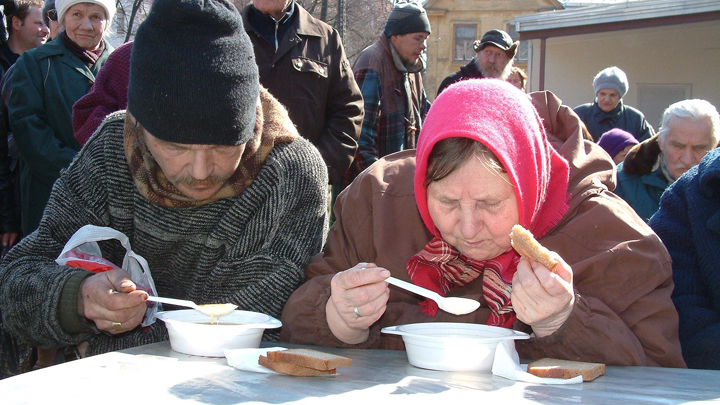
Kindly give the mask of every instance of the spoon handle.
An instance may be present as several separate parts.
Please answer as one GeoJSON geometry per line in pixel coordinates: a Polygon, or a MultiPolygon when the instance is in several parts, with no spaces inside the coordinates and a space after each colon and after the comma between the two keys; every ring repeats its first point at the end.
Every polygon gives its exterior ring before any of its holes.
{"type": "Polygon", "coordinates": [[[173,305],[186,307],[193,308],[197,309],[198,307],[194,302],[187,300],[163,297],[151,296],[149,295],[147,300],[151,301],[168,304],[173,305]]]}
{"type": "Polygon", "coordinates": [[[404,289],[433,300],[436,301],[440,298],[442,298],[440,295],[432,291],[404,281],[397,279],[393,277],[388,277],[385,281],[400,288],[404,289]]]}

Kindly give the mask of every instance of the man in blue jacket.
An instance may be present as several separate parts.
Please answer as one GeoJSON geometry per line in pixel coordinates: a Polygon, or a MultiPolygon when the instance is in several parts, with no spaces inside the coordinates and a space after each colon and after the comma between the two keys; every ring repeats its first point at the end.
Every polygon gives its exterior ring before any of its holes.
{"type": "Polygon", "coordinates": [[[717,349],[720,336],[720,150],[716,149],[706,155],[701,162],[678,179],[663,195],[659,211],[653,216],[649,223],[665,244],[673,260],[673,277],[675,285],[672,298],[679,315],[679,334],[684,358],[689,368],[720,369],[720,353],[717,349]]]}

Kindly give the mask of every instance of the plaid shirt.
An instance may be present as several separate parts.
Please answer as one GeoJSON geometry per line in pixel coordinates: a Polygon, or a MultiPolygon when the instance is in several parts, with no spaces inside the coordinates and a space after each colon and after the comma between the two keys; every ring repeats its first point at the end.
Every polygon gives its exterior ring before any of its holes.
{"type": "MultiPolygon", "coordinates": [[[[383,115],[381,103],[383,89],[381,77],[376,71],[369,69],[362,69],[355,72],[355,78],[363,97],[365,115],[362,125],[361,133],[358,142],[358,148],[353,165],[346,176],[348,185],[357,175],[380,158],[392,153],[416,147],[413,145],[405,145],[405,134],[407,122],[404,111],[383,115]]],[[[416,106],[420,111],[420,116],[424,118],[430,105],[423,89],[421,106],[416,106]]],[[[418,133],[421,128],[417,128],[418,133]]]]}

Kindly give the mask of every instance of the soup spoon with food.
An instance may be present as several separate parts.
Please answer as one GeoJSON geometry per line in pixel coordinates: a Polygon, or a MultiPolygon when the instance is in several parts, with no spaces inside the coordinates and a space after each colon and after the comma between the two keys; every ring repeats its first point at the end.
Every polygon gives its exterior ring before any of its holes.
{"type": "Polygon", "coordinates": [[[191,301],[179,299],[153,296],[148,295],[148,300],[150,301],[173,305],[192,308],[203,313],[211,317],[211,323],[214,323],[215,319],[232,312],[239,306],[230,303],[224,304],[210,304],[198,305],[191,301]]]}
{"type": "Polygon", "coordinates": [[[457,315],[463,315],[473,312],[479,308],[480,304],[478,301],[466,298],[454,297],[444,297],[435,292],[401,280],[389,276],[385,281],[391,284],[435,301],[440,309],[449,313],[457,315]]]}

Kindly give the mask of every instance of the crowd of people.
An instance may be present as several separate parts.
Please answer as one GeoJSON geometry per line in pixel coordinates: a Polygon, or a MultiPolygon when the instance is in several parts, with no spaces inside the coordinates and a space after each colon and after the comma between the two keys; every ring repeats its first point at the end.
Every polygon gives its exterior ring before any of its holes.
{"type": "Polygon", "coordinates": [[[720,242],[720,154],[720,118],[715,107],[705,100],[681,100],[665,109],[657,134],[641,112],[621,101],[631,87],[625,73],[615,65],[601,70],[592,81],[596,100],[571,109],[550,91],[527,93],[528,75],[513,63],[519,44],[505,31],[491,29],[474,43],[475,58],[442,81],[435,101],[428,100],[423,81],[425,44],[433,31],[426,11],[415,2],[399,2],[393,8],[378,39],[350,64],[337,30],[312,16],[295,0],[257,0],[240,11],[229,0],[155,0],[133,41],[114,49],[105,39],[115,11],[115,0],[15,0],[3,4],[8,36],[0,49],[2,108],[0,146],[0,226],[3,257],[0,266],[0,378],[61,362],[168,339],[166,328],[158,323],[145,324],[149,293],[203,303],[228,302],[282,319],[282,330],[264,334],[266,340],[337,347],[403,349],[402,338],[379,333],[384,326],[421,322],[471,322],[525,331],[532,337],[515,343],[521,359],[549,357],[621,365],[720,369],[720,356],[713,349],[720,336],[720,278],[715,260],[720,242]],[[133,251],[146,259],[154,281],[153,291],[119,267],[127,250],[118,244],[101,243],[102,256],[118,267],[99,273],[55,262],[67,241],[85,225],[113,228],[129,237],[133,251]],[[478,299],[481,309],[466,315],[445,314],[434,302],[391,287],[385,281],[391,275],[445,295],[478,299]],[[510,230],[517,223],[531,231],[560,264],[554,270],[519,254],[510,246],[510,230]]]}

